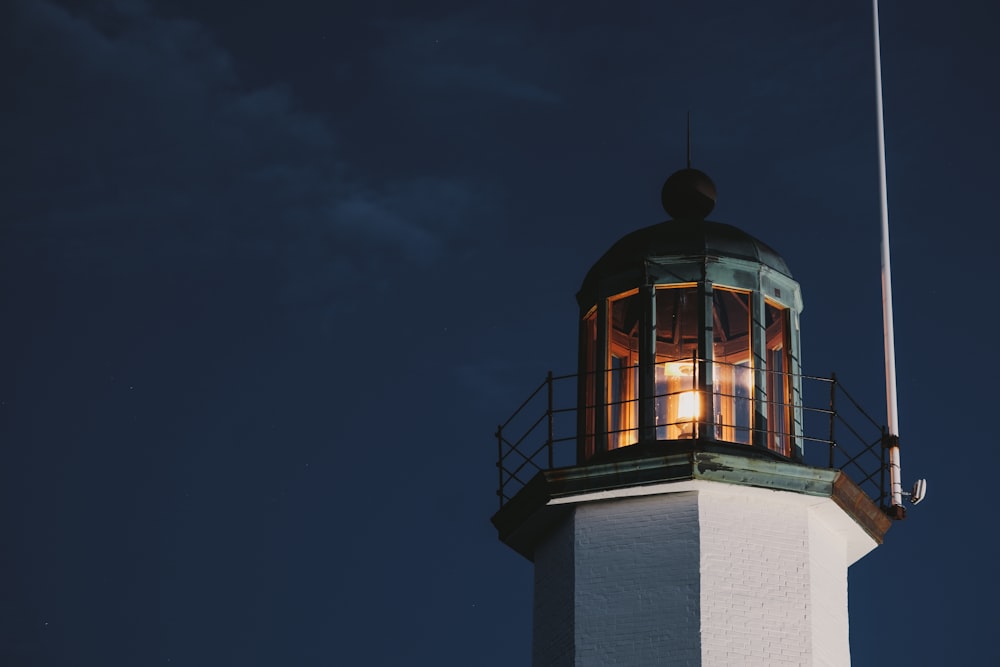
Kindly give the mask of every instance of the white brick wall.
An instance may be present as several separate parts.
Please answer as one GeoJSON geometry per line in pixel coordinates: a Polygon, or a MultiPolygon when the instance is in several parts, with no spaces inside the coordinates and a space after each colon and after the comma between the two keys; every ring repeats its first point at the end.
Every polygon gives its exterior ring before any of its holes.
{"type": "Polygon", "coordinates": [[[671,485],[676,493],[619,497],[575,504],[564,521],[535,552],[534,663],[536,667],[640,667],[668,665],[848,665],[847,550],[843,526],[830,527],[829,499],[713,482],[693,481],[671,485]]]}
{"type": "Polygon", "coordinates": [[[701,620],[703,665],[730,665],[738,656],[740,664],[770,666],[812,665],[811,583],[809,563],[809,510],[794,500],[795,494],[728,485],[715,485],[721,489],[708,488],[699,492],[699,514],[702,550],[701,567],[702,599],[701,620]]]}
{"type": "Polygon", "coordinates": [[[574,639],[574,520],[572,514],[536,549],[534,563],[533,646],[533,665],[544,665],[548,667],[571,667],[575,666],[574,639]]]}
{"type": "Polygon", "coordinates": [[[664,656],[670,656],[670,665],[699,665],[699,553],[697,493],[691,492],[579,504],[535,553],[535,586],[533,664],[539,667],[587,666],[664,665],[664,656]]]}
{"type": "Polygon", "coordinates": [[[576,568],[576,665],[590,667],[632,665],[664,665],[663,656],[670,655],[672,665],[699,665],[698,617],[699,601],[697,496],[693,493],[675,494],[581,504],[577,509],[575,526],[576,568]]]}
{"type": "Polygon", "coordinates": [[[849,565],[842,538],[831,530],[825,522],[813,519],[810,523],[810,561],[809,566],[813,595],[812,599],[813,609],[812,619],[814,642],[814,664],[826,666],[850,665],[848,614],[848,588],[847,571],[849,565]]]}

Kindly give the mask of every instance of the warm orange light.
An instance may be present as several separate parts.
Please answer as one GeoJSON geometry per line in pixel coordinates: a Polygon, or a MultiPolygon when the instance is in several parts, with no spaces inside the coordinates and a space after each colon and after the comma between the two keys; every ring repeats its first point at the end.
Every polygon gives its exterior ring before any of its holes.
{"type": "Polygon", "coordinates": [[[693,362],[689,361],[681,361],[679,362],[668,362],[664,364],[664,369],[665,373],[668,378],[690,378],[694,375],[693,362]]]}
{"type": "Polygon", "coordinates": [[[697,367],[694,359],[683,359],[663,362],[656,367],[657,412],[658,438],[670,440],[695,437],[695,426],[700,416],[701,408],[701,398],[696,386],[697,367]]]}
{"type": "Polygon", "coordinates": [[[699,416],[700,411],[697,391],[688,391],[679,394],[677,408],[677,419],[680,421],[695,421],[699,416]]]}

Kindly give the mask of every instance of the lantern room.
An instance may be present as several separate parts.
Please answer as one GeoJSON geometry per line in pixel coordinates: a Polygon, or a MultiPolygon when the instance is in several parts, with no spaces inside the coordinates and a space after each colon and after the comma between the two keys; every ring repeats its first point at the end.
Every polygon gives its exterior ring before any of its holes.
{"type": "Polygon", "coordinates": [[[658,447],[706,448],[802,462],[802,440],[799,319],[802,308],[801,292],[782,257],[765,243],[731,225],[705,220],[715,205],[715,187],[708,175],[689,167],[670,175],[662,189],[662,204],[671,219],[627,234],[612,246],[589,271],[578,294],[580,321],[577,464],[642,453],[658,447]]]}

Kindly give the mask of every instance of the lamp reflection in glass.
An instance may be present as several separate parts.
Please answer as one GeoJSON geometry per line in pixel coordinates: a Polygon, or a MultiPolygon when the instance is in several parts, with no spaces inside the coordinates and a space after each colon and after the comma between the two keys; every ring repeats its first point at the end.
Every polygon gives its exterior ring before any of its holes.
{"type": "Polygon", "coordinates": [[[695,423],[700,415],[699,395],[695,388],[695,368],[692,360],[681,360],[657,364],[655,368],[656,382],[657,439],[683,439],[695,437],[695,423]]]}

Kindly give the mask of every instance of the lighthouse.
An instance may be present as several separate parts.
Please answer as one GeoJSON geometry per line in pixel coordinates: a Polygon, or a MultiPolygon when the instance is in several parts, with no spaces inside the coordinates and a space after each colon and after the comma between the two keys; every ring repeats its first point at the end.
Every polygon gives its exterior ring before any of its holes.
{"type": "MultiPolygon", "coordinates": [[[[709,220],[717,193],[712,179],[690,165],[667,178],[660,195],[668,220],[626,234],[586,272],[579,294],[579,358],[572,409],[566,411],[553,404],[553,375],[535,393],[548,407],[524,437],[515,437],[507,423],[497,429],[500,509],[491,519],[504,543],[534,563],[532,664],[536,667],[702,665],[849,665],[848,567],[880,544],[892,521],[884,499],[885,441],[862,444],[876,459],[875,471],[853,475],[834,461],[842,445],[832,436],[815,437],[808,432],[800,352],[802,293],[784,258],[768,245],[735,226],[709,220]],[[567,411],[572,415],[572,435],[563,437],[553,431],[567,411]],[[809,447],[830,449],[820,465],[806,455],[809,447]],[[528,443],[548,423],[539,448],[528,443]]],[[[832,425],[836,409],[832,397],[828,409],[832,425]]]]}

